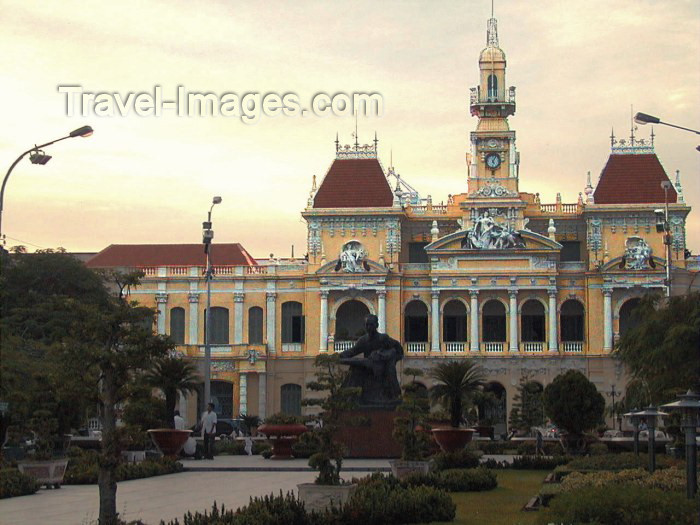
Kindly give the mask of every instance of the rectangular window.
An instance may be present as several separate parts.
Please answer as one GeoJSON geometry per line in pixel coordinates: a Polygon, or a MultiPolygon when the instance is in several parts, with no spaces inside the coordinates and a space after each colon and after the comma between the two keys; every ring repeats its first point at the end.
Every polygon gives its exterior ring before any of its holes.
{"type": "Polygon", "coordinates": [[[562,249],[560,253],[560,262],[576,262],[581,261],[581,241],[560,241],[561,246],[562,244],[562,249]]]}
{"type": "Polygon", "coordinates": [[[409,263],[428,263],[429,261],[428,255],[425,250],[425,247],[430,243],[424,242],[409,242],[409,263]]]}

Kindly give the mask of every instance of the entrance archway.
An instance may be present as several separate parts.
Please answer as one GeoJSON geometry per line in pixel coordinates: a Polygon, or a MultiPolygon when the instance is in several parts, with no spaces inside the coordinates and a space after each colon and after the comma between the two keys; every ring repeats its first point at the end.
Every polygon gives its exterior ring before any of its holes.
{"type": "Polygon", "coordinates": [[[634,328],[639,324],[640,320],[636,314],[635,310],[641,301],[639,298],[632,298],[625,302],[620,309],[619,316],[619,334],[621,338],[630,330],[634,328]]]}
{"type": "Polygon", "coordinates": [[[363,303],[357,300],[350,300],[339,306],[336,314],[335,337],[335,341],[355,341],[365,333],[364,324],[366,316],[370,314],[368,307],[363,303]]]}
{"type": "Polygon", "coordinates": [[[494,426],[494,435],[501,435],[507,433],[507,419],[506,421],[507,410],[506,389],[500,382],[493,381],[488,383],[484,387],[484,398],[479,405],[479,413],[480,421],[484,424],[494,426]]]}

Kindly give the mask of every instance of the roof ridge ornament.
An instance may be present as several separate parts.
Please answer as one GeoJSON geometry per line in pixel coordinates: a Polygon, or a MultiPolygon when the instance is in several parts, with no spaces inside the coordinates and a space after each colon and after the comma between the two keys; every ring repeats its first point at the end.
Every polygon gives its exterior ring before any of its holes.
{"type": "Polygon", "coordinates": [[[499,47],[497,31],[497,19],[492,17],[488,20],[487,25],[487,47],[493,47],[497,48],[499,47]]]}

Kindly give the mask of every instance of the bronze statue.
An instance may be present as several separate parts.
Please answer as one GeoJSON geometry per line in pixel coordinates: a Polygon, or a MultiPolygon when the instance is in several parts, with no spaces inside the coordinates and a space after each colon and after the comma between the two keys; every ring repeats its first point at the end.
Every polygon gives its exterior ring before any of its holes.
{"type": "Polygon", "coordinates": [[[364,407],[376,407],[393,408],[399,403],[401,391],[396,372],[396,363],[403,358],[403,349],[400,343],[386,334],[378,332],[378,318],[374,315],[368,315],[365,320],[366,333],[357,341],[352,348],[339,354],[341,364],[350,365],[350,374],[344,386],[361,388],[361,394],[359,404],[364,407]],[[360,353],[364,354],[364,358],[353,358],[360,353]]]}

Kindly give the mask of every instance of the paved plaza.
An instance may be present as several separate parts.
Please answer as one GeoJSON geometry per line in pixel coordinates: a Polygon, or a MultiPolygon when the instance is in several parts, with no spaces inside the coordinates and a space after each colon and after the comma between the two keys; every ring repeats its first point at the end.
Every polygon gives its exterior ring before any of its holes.
{"type": "MultiPolygon", "coordinates": [[[[123,519],[130,520],[141,519],[149,525],[156,525],[162,520],[180,519],[188,511],[202,511],[210,509],[214,501],[233,509],[248,503],[250,496],[261,496],[273,493],[295,491],[297,483],[312,482],[317,474],[308,467],[306,459],[274,461],[266,460],[259,456],[220,456],[211,461],[184,460],[187,472],[150,478],[119,482],[117,493],[117,509],[123,519]]],[[[59,490],[41,489],[33,495],[0,500],[0,524],[5,525],[87,525],[97,522],[99,502],[97,485],[65,485],[59,490]]],[[[374,469],[389,470],[388,460],[350,460],[344,460],[344,477],[363,476],[374,469]]]]}

